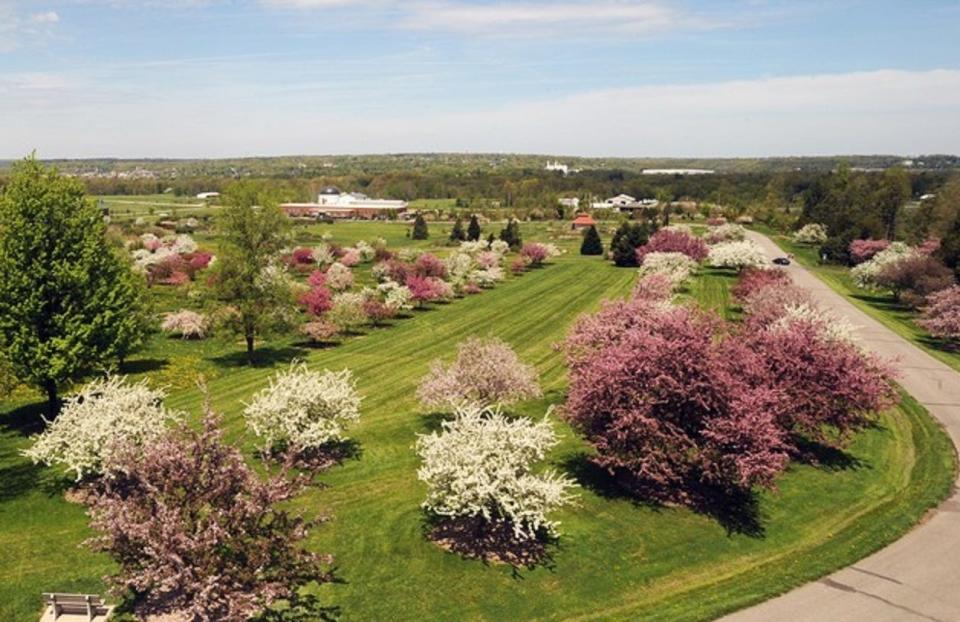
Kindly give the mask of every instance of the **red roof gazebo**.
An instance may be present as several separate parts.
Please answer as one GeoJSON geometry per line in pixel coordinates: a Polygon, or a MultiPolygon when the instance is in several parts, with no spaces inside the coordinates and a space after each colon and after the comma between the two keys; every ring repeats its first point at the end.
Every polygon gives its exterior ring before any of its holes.
{"type": "Polygon", "coordinates": [[[588,214],[583,213],[576,216],[572,223],[572,229],[576,230],[585,229],[595,225],[596,223],[594,219],[588,214]]]}

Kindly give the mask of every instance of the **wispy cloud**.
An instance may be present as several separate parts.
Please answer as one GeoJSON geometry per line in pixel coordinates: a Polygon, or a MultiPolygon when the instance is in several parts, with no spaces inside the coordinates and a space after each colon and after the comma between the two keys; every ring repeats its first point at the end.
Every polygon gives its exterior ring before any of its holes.
{"type": "Polygon", "coordinates": [[[53,29],[60,20],[58,13],[52,10],[32,13],[24,13],[18,9],[15,3],[9,0],[0,0],[0,53],[11,52],[22,46],[26,41],[43,42],[53,34],[53,29]]]}

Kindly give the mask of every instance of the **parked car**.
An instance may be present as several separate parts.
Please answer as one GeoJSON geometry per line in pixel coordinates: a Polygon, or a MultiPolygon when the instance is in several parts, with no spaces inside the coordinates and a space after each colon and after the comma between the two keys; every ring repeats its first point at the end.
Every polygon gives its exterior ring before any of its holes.
{"type": "Polygon", "coordinates": [[[784,266],[790,265],[791,261],[788,257],[777,257],[772,260],[773,264],[784,266]]]}

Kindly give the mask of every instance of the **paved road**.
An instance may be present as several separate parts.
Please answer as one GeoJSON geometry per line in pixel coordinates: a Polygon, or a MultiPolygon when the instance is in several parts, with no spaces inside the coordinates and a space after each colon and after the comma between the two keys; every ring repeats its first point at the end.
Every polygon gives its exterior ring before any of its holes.
{"type": "MultiPolygon", "coordinates": [[[[956,491],[921,525],[896,542],[869,557],[827,577],[796,589],[782,596],[724,618],[727,622],[846,622],[850,621],[897,622],[920,620],[947,622],[960,621],[960,496],[956,491]]],[[[940,362],[866,315],[804,268],[793,264],[787,268],[795,283],[811,291],[823,307],[849,319],[859,329],[855,332],[864,345],[882,355],[899,357],[902,372],[901,385],[943,423],[956,447],[960,438],[960,374],[940,362]]],[[[752,232],[751,236],[771,257],[783,254],[769,238],[752,232]]]]}

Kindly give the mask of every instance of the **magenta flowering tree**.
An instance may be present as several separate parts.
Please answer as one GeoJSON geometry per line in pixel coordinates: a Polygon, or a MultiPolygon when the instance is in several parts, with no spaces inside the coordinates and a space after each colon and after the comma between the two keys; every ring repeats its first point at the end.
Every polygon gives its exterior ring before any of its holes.
{"type": "Polygon", "coordinates": [[[532,266],[541,266],[545,260],[549,258],[549,251],[543,244],[532,242],[524,245],[521,249],[520,256],[526,259],[528,264],[532,266]]]}
{"type": "Polygon", "coordinates": [[[857,264],[865,262],[871,259],[878,253],[889,247],[890,243],[888,240],[864,239],[858,239],[850,242],[848,249],[852,264],[857,264]]]}
{"type": "Polygon", "coordinates": [[[413,272],[417,275],[423,277],[433,277],[442,279],[446,277],[447,273],[447,268],[443,261],[434,255],[429,253],[424,253],[417,257],[413,265],[413,272]]]}
{"type": "Polygon", "coordinates": [[[318,270],[311,273],[307,279],[307,284],[311,287],[322,287],[326,285],[327,277],[325,272],[318,270]]]}
{"type": "Polygon", "coordinates": [[[449,292],[446,283],[437,277],[426,277],[412,274],[407,277],[405,284],[410,291],[412,300],[420,307],[425,303],[440,300],[446,297],[449,292]]]}
{"type": "Polygon", "coordinates": [[[767,287],[791,285],[792,281],[788,274],[780,268],[746,268],[739,276],[738,281],[731,292],[737,300],[744,301],[756,292],[767,287]]]}
{"type": "Polygon", "coordinates": [[[697,262],[705,261],[709,252],[709,248],[705,241],[682,230],[670,229],[661,229],[651,236],[646,244],[636,250],[638,264],[642,264],[644,258],[648,253],[661,252],[682,253],[697,262]]]}
{"type": "Polygon", "coordinates": [[[738,340],[743,346],[731,360],[741,369],[741,375],[755,385],[770,387],[780,394],[775,418],[788,439],[795,439],[798,435],[828,445],[841,444],[854,432],[874,422],[875,413],[898,403],[898,396],[892,381],[894,373],[889,363],[864,351],[849,340],[835,338],[824,324],[817,320],[800,320],[773,323],[765,329],[745,330],[738,340]]]}
{"type": "Polygon", "coordinates": [[[332,308],[333,304],[330,290],[323,285],[319,285],[300,295],[298,299],[299,304],[303,306],[310,315],[318,317],[329,311],[332,308]]]}
{"type": "Polygon", "coordinates": [[[792,285],[777,285],[763,288],[755,291],[742,300],[742,307],[746,317],[745,325],[751,330],[760,330],[783,317],[789,308],[804,306],[815,306],[811,296],[805,289],[792,285]]]}
{"type": "Polygon", "coordinates": [[[917,322],[935,337],[950,340],[960,340],[960,285],[955,285],[949,288],[944,289],[929,296],[927,300],[927,306],[923,311],[923,318],[917,322]]]}
{"type": "Polygon", "coordinates": [[[639,278],[632,291],[632,298],[655,302],[660,301],[669,301],[673,295],[674,282],[670,277],[665,274],[659,273],[653,273],[639,278]]]}
{"type": "MultiPolygon", "coordinates": [[[[594,461],[634,490],[661,499],[692,501],[704,485],[730,492],[747,490],[756,485],[771,487],[787,462],[782,432],[775,420],[776,394],[765,387],[751,386],[731,370],[729,350],[737,344],[719,340],[722,323],[717,317],[682,307],[663,310],[653,318],[643,313],[613,330],[601,327],[601,319],[582,321],[565,346],[571,363],[571,385],[566,410],[569,420],[598,450],[594,461]]],[[[597,315],[613,318],[615,311],[644,311],[641,302],[610,304],[597,315]]]]}
{"type": "Polygon", "coordinates": [[[291,598],[299,586],[311,581],[329,581],[329,559],[307,552],[300,546],[314,523],[277,506],[293,498],[303,486],[303,480],[288,478],[286,472],[263,481],[246,465],[240,452],[223,441],[216,416],[208,409],[201,432],[185,426],[142,448],[127,447],[117,450],[109,476],[99,479],[89,500],[92,527],[100,534],[87,542],[93,549],[107,553],[118,564],[118,572],[106,580],[118,596],[132,592],[137,616],[170,615],[193,621],[245,622],[279,600],[291,598]]]}

